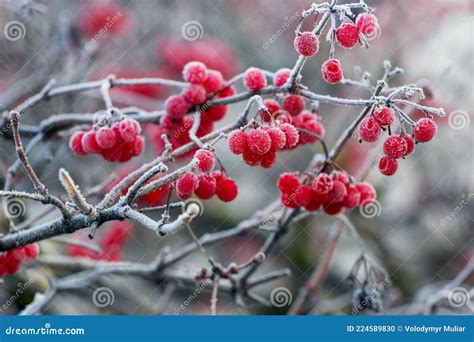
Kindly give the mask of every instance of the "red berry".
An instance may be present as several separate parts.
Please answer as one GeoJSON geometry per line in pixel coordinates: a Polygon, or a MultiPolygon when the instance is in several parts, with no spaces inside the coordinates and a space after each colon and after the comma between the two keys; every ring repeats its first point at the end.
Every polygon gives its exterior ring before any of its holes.
{"type": "Polygon", "coordinates": [[[334,171],[331,175],[332,179],[336,181],[336,180],[341,182],[346,185],[348,185],[350,181],[349,177],[346,172],[342,171],[334,171]]]}
{"type": "Polygon", "coordinates": [[[294,173],[286,172],[280,175],[277,182],[277,186],[279,190],[283,193],[291,193],[295,192],[300,185],[300,182],[298,178],[294,173]]]}
{"type": "Polygon", "coordinates": [[[366,142],[373,142],[377,141],[380,135],[381,128],[377,121],[372,117],[365,117],[361,122],[358,127],[359,134],[361,139],[366,142]]]}
{"type": "Polygon", "coordinates": [[[299,139],[299,135],[297,130],[293,125],[288,123],[284,123],[279,126],[279,127],[284,133],[286,137],[286,143],[285,148],[291,148],[295,147],[298,143],[299,139]]]}
{"type": "Polygon", "coordinates": [[[327,83],[331,84],[335,84],[341,81],[343,77],[343,74],[339,59],[327,59],[322,65],[321,69],[323,78],[327,83]]]}
{"type": "Polygon", "coordinates": [[[184,117],[188,112],[189,105],[188,104],[181,95],[173,95],[168,98],[165,103],[165,107],[166,111],[170,118],[176,119],[180,119],[184,117]]]}
{"type": "Polygon", "coordinates": [[[198,178],[195,174],[190,171],[187,171],[182,177],[178,179],[175,183],[176,192],[179,197],[184,200],[190,197],[198,186],[199,182],[198,178]]]}
{"type": "Polygon", "coordinates": [[[268,133],[264,130],[260,128],[254,129],[249,132],[247,137],[248,141],[248,147],[250,151],[256,154],[263,155],[270,151],[271,146],[272,142],[270,137],[268,133]]]}
{"type": "Polygon", "coordinates": [[[204,115],[212,121],[218,121],[224,118],[227,112],[227,105],[218,105],[210,108],[203,113],[204,115]]]}
{"type": "Polygon", "coordinates": [[[357,28],[354,24],[350,23],[345,23],[339,27],[336,31],[336,38],[339,45],[345,48],[351,48],[355,46],[359,41],[359,33],[357,28]]]}
{"type": "Polygon", "coordinates": [[[334,185],[334,181],[333,180],[328,174],[324,173],[320,173],[314,180],[312,185],[317,194],[328,194],[332,189],[334,185]]]}
{"type": "Polygon", "coordinates": [[[121,136],[123,140],[127,142],[131,142],[134,141],[137,136],[141,131],[141,127],[139,123],[139,122],[134,119],[128,118],[123,119],[118,125],[119,131],[121,136]]]}
{"type": "Polygon", "coordinates": [[[235,87],[233,86],[226,86],[219,94],[219,96],[220,98],[229,97],[235,94],[235,87]]]}
{"type": "Polygon", "coordinates": [[[329,203],[335,203],[342,202],[347,194],[346,185],[340,181],[336,180],[334,181],[333,182],[333,186],[331,190],[329,191],[328,195],[328,199],[329,203]]]}
{"type": "Polygon", "coordinates": [[[161,127],[169,131],[174,131],[178,129],[183,123],[183,118],[176,119],[169,115],[170,114],[165,114],[160,120],[160,123],[161,127]]]}
{"type": "Polygon", "coordinates": [[[107,149],[111,148],[115,145],[116,141],[116,135],[113,129],[106,127],[102,127],[97,131],[96,136],[96,140],[98,145],[103,149],[107,149]]]}
{"type": "Polygon", "coordinates": [[[375,198],[376,198],[376,194],[375,190],[371,184],[366,182],[363,182],[356,185],[357,190],[359,191],[361,195],[360,204],[362,206],[367,206],[374,202],[375,198]]]}
{"type": "Polygon", "coordinates": [[[202,172],[206,172],[210,171],[214,168],[215,164],[215,158],[214,153],[208,150],[204,149],[200,149],[195,153],[194,157],[198,160],[197,165],[197,169],[202,172]]]}
{"type": "Polygon", "coordinates": [[[313,191],[312,187],[307,185],[302,185],[297,188],[295,192],[295,196],[294,201],[298,206],[305,207],[309,205],[312,199],[312,195],[313,191]]]}
{"type": "Polygon", "coordinates": [[[207,77],[204,82],[203,85],[207,92],[211,94],[213,94],[222,89],[225,83],[223,76],[221,72],[216,70],[209,70],[208,73],[207,77]]]}
{"type": "Polygon", "coordinates": [[[257,91],[265,87],[267,83],[267,81],[264,73],[260,69],[253,67],[251,67],[245,72],[244,79],[243,78],[244,86],[250,91],[257,91]]]}
{"type": "Polygon", "coordinates": [[[394,175],[396,172],[398,168],[398,163],[396,160],[392,159],[387,156],[382,156],[379,160],[379,168],[382,174],[388,176],[394,175]]]}
{"type": "Polygon", "coordinates": [[[319,201],[317,195],[316,197],[315,192],[316,191],[312,190],[311,196],[311,200],[303,207],[308,211],[314,211],[318,210],[321,206],[321,202],[319,201]]]}
{"type": "Polygon", "coordinates": [[[432,119],[426,118],[420,118],[416,123],[416,125],[414,131],[414,136],[417,141],[422,142],[427,142],[431,140],[436,136],[437,130],[437,125],[432,119]]]}
{"type": "Polygon", "coordinates": [[[199,177],[199,184],[195,191],[195,195],[199,198],[205,200],[209,199],[216,194],[217,184],[216,179],[210,174],[204,174],[200,176],[199,177]]]}
{"type": "Polygon", "coordinates": [[[370,39],[375,37],[378,33],[379,31],[379,27],[377,18],[373,14],[369,13],[361,13],[363,14],[359,14],[356,21],[356,25],[359,31],[370,39]]]}
{"type": "Polygon", "coordinates": [[[375,107],[373,111],[373,115],[374,119],[378,122],[380,126],[388,126],[392,125],[395,119],[395,117],[394,110],[390,108],[383,106],[379,107],[375,107]]]}
{"type": "Polygon", "coordinates": [[[267,131],[271,139],[271,151],[279,151],[283,149],[285,147],[286,143],[286,136],[284,132],[278,127],[274,126],[267,126],[263,128],[267,131]]]}
{"type": "Polygon", "coordinates": [[[183,90],[182,96],[187,103],[191,105],[197,105],[203,103],[206,99],[206,92],[205,88],[201,85],[197,84],[191,84],[183,90]]]}
{"type": "MultiPolygon", "coordinates": [[[[321,139],[323,139],[325,135],[325,129],[323,125],[320,121],[316,120],[311,120],[303,123],[300,128],[304,129],[310,132],[311,132],[321,139]]],[[[317,139],[314,137],[303,132],[298,133],[300,137],[300,141],[302,144],[315,142],[317,139]]]]}
{"type": "Polygon", "coordinates": [[[258,154],[254,153],[249,149],[247,149],[247,150],[243,152],[242,156],[245,163],[250,166],[255,166],[260,165],[260,164],[263,159],[263,155],[258,154]]]}
{"type": "Polygon", "coordinates": [[[73,134],[70,139],[69,144],[70,149],[72,150],[74,154],[79,155],[86,155],[87,153],[83,150],[82,145],[82,137],[86,133],[82,131],[78,131],[73,134]]]}
{"type": "Polygon", "coordinates": [[[107,229],[101,239],[100,244],[101,247],[106,250],[112,247],[117,247],[122,248],[130,236],[131,234],[131,227],[128,223],[117,221],[113,221],[107,229]]]}
{"type": "Polygon", "coordinates": [[[94,131],[91,131],[87,132],[83,135],[81,140],[82,146],[83,151],[89,154],[95,153],[99,153],[103,150],[97,143],[96,136],[96,132],[94,131]]]}
{"type": "Polygon", "coordinates": [[[285,206],[289,208],[293,208],[293,209],[298,207],[298,203],[297,205],[295,201],[296,195],[293,191],[293,193],[282,193],[281,200],[281,201],[283,204],[285,206]]]}
{"type": "Polygon", "coordinates": [[[347,208],[353,208],[359,205],[360,203],[361,198],[361,194],[357,187],[348,185],[346,188],[347,193],[343,201],[343,206],[347,208]]]}
{"type": "Polygon", "coordinates": [[[393,136],[393,135],[388,137],[384,143],[383,148],[384,153],[390,158],[395,160],[396,159],[402,158],[406,153],[407,149],[407,145],[406,140],[399,136],[393,136]]]}
{"type": "Polygon", "coordinates": [[[277,157],[276,152],[272,151],[269,151],[269,152],[262,156],[263,157],[260,163],[260,166],[264,168],[268,169],[274,166],[277,160],[277,157]]]}
{"type": "Polygon", "coordinates": [[[199,84],[204,82],[208,75],[208,71],[206,65],[203,63],[195,61],[190,61],[192,62],[189,62],[184,66],[182,74],[183,74],[183,79],[187,82],[193,83],[195,84],[199,84]]]}
{"type": "MultiPolygon", "coordinates": [[[[274,116],[273,113],[278,112],[280,108],[278,102],[272,99],[266,99],[265,101],[264,99],[264,104],[268,111],[272,116],[274,116]]],[[[267,112],[262,114],[263,120],[265,122],[270,122],[271,120],[267,112]]]]}
{"type": "Polygon", "coordinates": [[[232,201],[237,197],[238,193],[238,187],[236,183],[233,179],[226,177],[221,177],[217,182],[217,188],[216,193],[219,199],[223,201],[224,202],[228,202],[232,201]]]}
{"type": "Polygon", "coordinates": [[[332,202],[326,205],[325,205],[323,209],[326,214],[331,215],[336,215],[343,211],[344,207],[342,202],[332,202]]]}
{"type": "Polygon", "coordinates": [[[289,78],[291,74],[292,70],[287,68],[283,68],[276,71],[273,77],[273,84],[278,87],[285,85],[289,78]]]}
{"type": "Polygon", "coordinates": [[[233,154],[241,154],[247,150],[248,150],[248,140],[247,135],[244,131],[238,130],[234,130],[230,135],[227,142],[230,150],[233,154]]]}
{"type": "Polygon", "coordinates": [[[36,259],[39,253],[39,248],[38,244],[34,243],[33,244],[25,245],[23,248],[23,249],[25,256],[29,259],[36,259]]]}
{"type": "Polygon", "coordinates": [[[407,156],[411,154],[415,149],[415,143],[412,137],[411,137],[407,135],[402,135],[402,138],[406,141],[407,145],[407,152],[406,150],[405,156],[407,156]]]}
{"type": "Polygon", "coordinates": [[[294,46],[296,50],[299,54],[303,56],[308,57],[314,56],[317,52],[319,48],[319,40],[317,36],[312,32],[307,31],[298,36],[296,36],[294,42],[294,46]]]}
{"type": "Polygon", "coordinates": [[[287,95],[283,101],[282,105],[282,109],[286,111],[291,115],[293,116],[297,116],[299,114],[304,110],[305,104],[304,98],[298,95],[290,94],[291,95],[287,95]]]}
{"type": "Polygon", "coordinates": [[[136,157],[140,155],[144,150],[144,140],[142,136],[137,136],[135,141],[134,141],[130,151],[133,157],[136,157]]]}

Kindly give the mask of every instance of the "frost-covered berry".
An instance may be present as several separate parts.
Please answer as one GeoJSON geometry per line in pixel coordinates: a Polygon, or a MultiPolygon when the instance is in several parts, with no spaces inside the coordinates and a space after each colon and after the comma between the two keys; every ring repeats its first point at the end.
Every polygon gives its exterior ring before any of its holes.
{"type": "Polygon", "coordinates": [[[392,136],[388,137],[384,143],[383,148],[385,155],[392,159],[397,159],[401,158],[406,154],[407,148],[407,144],[405,140],[401,137],[392,135],[392,136]]]}
{"type": "Polygon", "coordinates": [[[219,199],[223,201],[224,202],[228,202],[232,201],[237,197],[238,193],[238,187],[236,182],[232,179],[228,177],[224,176],[217,181],[217,186],[216,193],[219,199]]]}
{"type": "Polygon", "coordinates": [[[363,14],[359,14],[356,20],[356,24],[357,28],[362,34],[366,36],[370,39],[375,38],[375,37],[378,33],[379,30],[379,26],[377,18],[373,14],[369,13],[361,13],[363,14]]]}
{"type": "Polygon", "coordinates": [[[359,40],[359,33],[357,27],[353,24],[349,23],[345,23],[338,28],[337,27],[336,34],[336,39],[340,46],[346,48],[351,48],[358,44],[359,40]]]}
{"type": "Polygon", "coordinates": [[[343,76],[343,72],[340,63],[341,62],[337,59],[327,59],[322,65],[321,70],[323,78],[327,83],[332,84],[336,84],[340,82],[342,80],[343,76]]]}
{"type": "Polygon", "coordinates": [[[319,194],[328,194],[332,189],[334,185],[334,181],[333,180],[328,174],[324,173],[320,173],[313,181],[312,185],[315,191],[319,194]]]}
{"type": "Polygon", "coordinates": [[[346,189],[346,195],[344,198],[343,202],[343,206],[350,209],[350,208],[354,208],[359,205],[361,198],[361,194],[357,187],[353,186],[347,186],[346,189]]]}
{"type": "Polygon", "coordinates": [[[103,150],[97,143],[96,136],[96,132],[94,131],[91,131],[87,132],[83,135],[81,140],[82,146],[83,151],[89,154],[98,153],[99,153],[103,150]]]}
{"type": "Polygon", "coordinates": [[[226,114],[228,109],[227,105],[218,105],[210,108],[204,112],[205,117],[209,118],[212,121],[218,121],[224,118],[226,114]]]}
{"type": "MultiPolygon", "coordinates": [[[[280,108],[279,103],[275,100],[271,99],[267,99],[263,101],[266,108],[267,108],[269,113],[273,116],[275,116],[272,114],[278,112],[280,108]]],[[[265,122],[270,122],[271,120],[267,112],[262,114],[263,120],[265,122]]]]}
{"type": "Polygon", "coordinates": [[[412,137],[407,135],[402,135],[402,138],[406,141],[407,145],[407,149],[405,155],[406,156],[410,155],[415,149],[415,143],[412,137]]]}
{"type": "Polygon", "coordinates": [[[291,74],[291,69],[287,68],[283,68],[276,71],[273,77],[273,84],[278,87],[283,86],[288,80],[291,74]]]}
{"type": "Polygon", "coordinates": [[[205,88],[201,85],[197,84],[191,84],[183,90],[182,96],[187,103],[191,105],[197,105],[203,103],[206,99],[206,92],[205,88]]]}
{"type": "Polygon", "coordinates": [[[298,178],[294,173],[286,172],[280,175],[277,182],[277,186],[281,193],[291,193],[295,192],[300,185],[300,182],[298,178]]]}
{"type": "Polygon", "coordinates": [[[96,136],[96,140],[98,145],[103,149],[107,149],[111,148],[115,145],[116,141],[116,135],[113,129],[108,127],[102,127],[97,131],[96,136]]]}
{"type": "Polygon", "coordinates": [[[271,150],[274,151],[279,151],[283,149],[285,147],[286,143],[286,137],[285,133],[278,127],[274,126],[265,129],[269,135],[271,140],[271,150]]]}
{"type": "Polygon", "coordinates": [[[387,156],[382,156],[379,160],[379,169],[380,171],[383,175],[390,176],[395,174],[398,168],[398,163],[396,160],[392,159],[387,156]]]}
{"type": "Polygon", "coordinates": [[[87,153],[83,150],[81,141],[83,136],[86,132],[80,131],[74,133],[71,137],[69,142],[69,146],[73,153],[77,155],[86,155],[87,153]]]}
{"type": "Polygon", "coordinates": [[[219,93],[219,97],[222,98],[231,96],[235,94],[235,87],[233,86],[227,86],[219,93]]]}
{"type": "Polygon", "coordinates": [[[295,196],[294,201],[298,206],[305,207],[309,205],[312,199],[312,195],[313,191],[312,187],[308,185],[303,185],[299,187],[298,187],[295,192],[295,196]]]}
{"type": "Polygon", "coordinates": [[[188,171],[180,178],[175,182],[175,186],[176,192],[179,197],[180,198],[184,200],[190,198],[193,193],[198,186],[199,184],[199,180],[197,176],[193,173],[190,171],[188,171]]]}
{"type": "MultiPolygon", "coordinates": [[[[316,120],[309,120],[300,125],[299,129],[300,128],[304,129],[312,133],[321,139],[323,139],[325,135],[325,129],[323,125],[320,121],[316,120]]],[[[299,133],[300,139],[300,141],[302,144],[315,142],[317,140],[314,136],[301,132],[299,133]]]]}
{"type": "Polygon", "coordinates": [[[194,156],[197,160],[197,169],[202,172],[206,172],[210,171],[214,168],[215,164],[215,158],[214,153],[206,149],[199,149],[195,154],[194,156]]]}
{"type": "Polygon", "coordinates": [[[165,109],[170,118],[176,119],[180,119],[184,117],[187,113],[188,112],[189,104],[185,101],[183,97],[179,95],[173,95],[168,98],[165,103],[165,109]]]}
{"type": "Polygon", "coordinates": [[[233,154],[241,154],[247,150],[248,148],[248,143],[247,134],[243,131],[239,130],[235,130],[230,134],[227,142],[230,150],[233,154]]]}
{"type": "Polygon", "coordinates": [[[277,160],[277,156],[276,152],[272,151],[269,151],[269,152],[262,156],[262,160],[260,162],[260,166],[264,168],[268,169],[274,166],[277,160]]]}
{"type": "Polygon", "coordinates": [[[190,62],[189,62],[184,66],[182,74],[183,74],[183,79],[187,82],[193,83],[194,84],[198,84],[203,83],[206,79],[208,75],[208,70],[205,64],[201,62],[196,61],[192,61],[190,62]]]}
{"type": "Polygon", "coordinates": [[[413,133],[416,140],[420,142],[426,142],[430,141],[436,136],[437,130],[437,125],[432,119],[426,118],[420,118],[416,123],[416,125],[413,133]]]}
{"type": "Polygon", "coordinates": [[[367,182],[362,182],[358,184],[357,183],[356,187],[358,191],[359,191],[361,195],[360,204],[362,206],[367,206],[374,202],[376,198],[376,194],[375,190],[371,184],[367,182]]]}
{"type": "Polygon", "coordinates": [[[250,166],[255,166],[260,165],[261,162],[263,158],[263,155],[257,154],[253,152],[249,149],[247,149],[247,150],[243,152],[242,157],[245,163],[250,166]]]}
{"type": "Polygon", "coordinates": [[[247,136],[248,147],[250,151],[256,154],[263,155],[270,151],[271,146],[272,142],[270,137],[268,133],[264,130],[260,128],[254,129],[249,132],[247,136]]]}
{"type": "Polygon", "coordinates": [[[205,200],[209,199],[216,194],[217,184],[216,179],[210,174],[203,174],[198,177],[198,186],[195,190],[195,195],[199,198],[205,200]]]}
{"type": "Polygon", "coordinates": [[[245,87],[250,91],[257,91],[263,88],[267,85],[267,81],[265,75],[262,70],[259,69],[254,67],[252,67],[246,70],[243,81],[245,87]]]}
{"type": "Polygon", "coordinates": [[[373,111],[373,115],[374,119],[378,122],[380,126],[388,126],[392,125],[395,119],[395,117],[394,110],[388,107],[382,106],[378,107],[375,107],[373,111]]]}
{"type": "Polygon", "coordinates": [[[336,180],[334,181],[333,182],[333,186],[331,190],[329,191],[328,195],[328,199],[329,203],[335,203],[343,201],[343,200],[347,193],[346,186],[345,184],[340,181],[336,180]]]}
{"type": "Polygon", "coordinates": [[[288,123],[284,123],[279,126],[279,127],[284,133],[286,137],[286,143],[285,148],[291,148],[295,147],[298,143],[299,139],[299,135],[297,129],[293,125],[288,123]]]}
{"type": "Polygon", "coordinates": [[[294,94],[290,94],[285,97],[282,104],[282,109],[286,111],[291,115],[293,116],[297,116],[299,114],[304,110],[305,104],[303,97],[294,94]]]}
{"type": "Polygon", "coordinates": [[[207,92],[211,94],[215,93],[221,89],[224,85],[224,78],[221,72],[217,70],[209,70],[208,73],[207,77],[205,80],[202,85],[203,85],[207,92]]]}
{"type": "Polygon", "coordinates": [[[350,180],[349,177],[346,172],[342,171],[334,171],[331,175],[332,179],[335,180],[339,181],[346,185],[349,184],[350,180]]]}
{"type": "Polygon", "coordinates": [[[361,122],[358,127],[359,134],[361,139],[366,142],[373,142],[377,141],[380,135],[381,128],[377,121],[372,117],[365,117],[361,122]]]}
{"type": "Polygon", "coordinates": [[[141,127],[138,121],[134,119],[130,118],[126,118],[118,124],[118,128],[122,139],[126,142],[131,142],[135,140],[137,136],[141,131],[141,127]]]}
{"type": "Polygon", "coordinates": [[[343,211],[344,209],[344,207],[342,202],[331,202],[323,207],[324,212],[329,215],[336,215],[343,211]]]}
{"type": "Polygon", "coordinates": [[[144,142],[144,138],[141,136],[137,136],[136,140],[134,141],[131,149],[131,153],[133,157],[136,157],[140,155],[144,150],[144,146],[145,146],[144,142]]]}
{"type": "Polygon", "coordinates": [[[294,42],[294,46],[296,50],[299,54],[303,56],[308,57],[314,56],[317,52],[319,48],[319,40],[317,36],[312,32],[307,31],[298,36],[296,36],[294,42]]]}

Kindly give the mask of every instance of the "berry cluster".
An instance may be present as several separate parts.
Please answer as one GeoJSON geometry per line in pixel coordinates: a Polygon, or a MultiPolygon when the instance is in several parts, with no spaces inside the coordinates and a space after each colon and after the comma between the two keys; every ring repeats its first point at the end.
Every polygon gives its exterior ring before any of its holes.
{"type": "Polygon", "coordinates": [[[5,275],[12,275],[16,273],[24,262],[36,259],[39,253],[39,248],[37,244],[32,244],[22,247],[10,250],[0,255],[0,277],[3,277],[5,275]]]}
{"type": "Polygon", "coordinates": [[[76,132],[71,136],[69,144],[72,151],[76,155],[99,154],[106,160],[112,162],[126,162],[142,153],[144,149],[144,141],[143,137],[139,135],[141,131],[141,127],[138,121],[130,118],[126,118],[121,121],[115,123],[110,127],[102,127],[98,129],[93,129],[87,132],[83,131],[76,132]]]}
{"type": "MultiPolygon", "coordinates": [[[[385,141],[383,147],[384,154],[379,161],[379,168],[382,174],[389,176],[394,175],[398,168],[398,159],[403,158],[413,153],[415,149],[415,143],[432,141],[437,133],[437,125],[432,119],[426,118],[421,118],[414,124],[412,135],[407,135],[404,130],[400,135],[390,135],[385,141]]],[[[395,119],[395,114],[393,109],[385,106],[374,107],[372,115],[363,119],[358,127],[359,135],[361,140],[367,142],[374,142],[378,140],[382,131],[394,123],[395,119]]]]}
{"type": "Polygon", "coordinates": [[[322,173],[312,178],[306,177],[302,182],[297,174],[288,172],[281,174],[278,180],[277,185],[281,193],[281,201],[283,205],[289,208],[295,208],[302,207],[309,211],[315,211],[321,209],[328,215],[336,215],[346,208],[349,209],[359,206],[368,206],[376,199],[376,193],[372,185],[366,182],[354,183],[348,175],[343,171],[335,171],[330,174],[322,173]]]}
{"type": "MultiPolygon", "coordinates": [[[[113,221],[103,234],[99,242],[100,252],[95,251],[78,245],[69,245],[67,249],[67,254],[74,257],[79,257],[113,262],[122,260],[122,251],[131,234],[131,226],[125,222],[113,221]]],[[[81,235],[78,239],[83,240],[88,239],[81,235]]]]}

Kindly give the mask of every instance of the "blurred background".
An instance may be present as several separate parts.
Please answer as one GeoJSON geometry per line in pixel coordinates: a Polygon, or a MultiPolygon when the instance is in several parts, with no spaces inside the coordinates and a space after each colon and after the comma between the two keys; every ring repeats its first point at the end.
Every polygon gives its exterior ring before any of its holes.
{"type": "MultiPolygon", "coordinates": [[[[372,81],[383,74],[382,62],[387,59],[406,72],[393,81],[393,85],[409,83],[428,84],[434,96],[423,104],[446,108],[446,118],[435,118],[440,127],[435,141],[417,146],[416,153],[401,162],[398,173],[391,177],[382,176],[376,166],[366,177],[376,188],[380,205],[374,215],[363,217],[357,209],[347,213],[368,249],[388,270],[391,284],[383,292],[382,314],[402,314],[421,313],[428,298],[458,275],[474,255],[473,118],[473,50],[474,6],[470,0],[414,0],[410,1],[367,1],[375,8],[381,29],[381,37],[370,42],[370,48],[336,49],[336,57],[341,60],[345,77],[357,79],[361,70],[370,72],[372,81]]],[[[302,10],[309,8],[311,1],[256,0],[144,1],[22,1],[0,1],[0,107],[5,118],[8,110],[39,90],[53,77],[59,85],[101,78],[111,73],[121,77],[162,77],[180,80],[182,66],[192,59],[197,59],[218,70],[228,79],[251,66],[274,71],[283,67],[292,67],[298,56],[293,46],[294,32],[302,10]],[[110,24],[103,33],[104,17],[110,24]]],[[[185,315],[209,314],[209,288],[196,295],[196,289],[145,281],[131,277],[106,277],[99,282],[113,289],[116,302],[105,308],[96,307],[91,300],[92,287],[58,294],[44,313],[53,314],[177,314],[177,308],[187,303],[178,313],[185,315]]],[[[296,151],[281,154],[275,167],[270,170],[248,167],[239,157],[229,154],[222,141],[216,151],[232,177],[238,182],[240,191],[237,200],[227,204],[214,200],[204,202],[204,213],[193,225],[197,235],[230,229],[279,197],[275,181],[282,172],[302,169],[320,148],[318,144],[306,145],[296,151]]],[[[294,297],[318,264],[335,219],[319,214],[297,223],[260,268],[259,274],[288,267],[293,275],[258,288],[258,293],[264,297],[277,287],[286,287],[294,297]]],[[[66,167],[83,189],[94,187],[115,174],[123,175],[118,166],[95,156],[76,157],[70,152],[67,141],[71,133],[66,131],[41,144],[30,158],[41,178],[53,192],[62,193],[56,177],[59,167],[66,167]]],[[[329,273],[320,290],[307,304],[313,314],[351,314],[353,288],[348,276],[359,254],[358,243],[347,233],[342,236],[329,267],[329,273]]],[[[0,303],[10,303],[1,314],[15,314],[30,302],[35,292],[46,290],[48,276],[61,276],[62,272],[32,265],[13,277],[5,277],[0,285],[0,303]],[[30,284],[21,294],[10,300],[26,284],[30,284]]],[[[49,116],[61,113],[94,113],[104,107],[99,90],[55,98],[29,111],[21,122],[32,125],[49,116]]],[[[165,245],[175,248],[191,241],[186,232],[160,239],[142,227],[134,226],[121,257],[129,261],[150,262],[165,245]]],[[[305,64],[303,83],[316,93],[351,98],[368,98],[368,91],[354,86],[330,86],[321,79],[320,67],[329,54],[329,44],[321,40],[320,52],[305,64]]],[[[259,231],[246,236],[234,238],[207,249],[222,264],[245,262],[258,251],[269,232],[259,231]]],[[[137,106],[151,111],[162,109],[164,100],[173,90],[158,86],[139,86],[112,90],[114,105],[122,107],[137,106]]],[[[326,143],[331,147],[348,124],[358,113],[357,108],[321,105],[319,112],[326,129],[326,143]]],[[[353,137],[337,162],[350,173],[357,174],[369,153],[381,154],[380,145],[359,142],[353,137]]],[[[205,258],[197,251],[172,268],[169,276],[194,273],[207,263],[205,258]]],[[[17,221],[37,224],[51,219],[55,213],[46,213],[39,204],[27,202],[24,214],[17,221]]],[[[3,134],[0,138],[0,167],[5,171],[16,159],[12,140],[3,134]]],[[[47,241],[40,244],[42,255],[68,255],[68,249],[64,244],[47,241]]],[[[146,153],[128,163],[131,169],[156,156],[153,139],[147,136],[146,153]]],[[[231,297],[221,294],[218,304],[218,314],[239,314],[231,297]]],[[[285,308],[266,307],[249,302],[252,314],[277,314],[285,312],[285,308]]],[[[217,126],[233,122],[246,104],[231,105],[227,116],[217,126]]],[[[435,313],[467,313],[472,302],[462,306],[441,308],[435,313]]],[[[15,180],[15,190],[32,190],[29,180],[20,174],[15,180]]],[[[0,231],[6,232],[5,214],[0,211],[0,231]]],[[[473,287],[473,274],[462,284],[468,291],[473,287]]]]}

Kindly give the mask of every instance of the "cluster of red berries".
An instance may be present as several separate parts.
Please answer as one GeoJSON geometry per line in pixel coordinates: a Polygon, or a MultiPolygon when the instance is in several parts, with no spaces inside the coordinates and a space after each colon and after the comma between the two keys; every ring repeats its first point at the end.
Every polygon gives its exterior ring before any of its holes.
{"type": "Polygon", "coordinates": [[[39,253],[39,248],[37,244],[32,244],[22,247],[10,250],[0,255],[0,277],[3,277],[5,275],[12,275],[16,273],[24,262],[36,259],[39,253]]]}
{"type": "Polygon", "coordinates": [[[184,200],[190,198],[194,194],[199,198],[203,200],[207,200],[211,198],[215,195],[221,200],[225,202],[233,201],[238,196],[238,187],[236,183],[232,178],[228,177],[226,173],[222,171],[213,171],[215,164],[215,158],[214,153],[206,149],[200,149],[193,155],[197,162],[196,167],[198,171],[203,172],[199,176],[190,171],[186,172],[183,176],[176,180],[174,184],[178,197],[184,200]]]}
{"type": "MultiPolygon", "coordinates": [[[[119,221],[114,221],[106,229],[99,242],[100,252],[97,252],[88,248],[76,245],[69,245],[67,249],[67,254],[74,257],[80,257],[98,260],[113,262],[122,260],[122,251],[131,234],[131,227],[128,223],[119,221]]],[[[79,239],[82,240],[86,240],[86,238],[80,235],[79,239]]]]}
{"type": "MultiPolygon", "coordinates": [[[[429,142],[436,136],[437,130],[437,125],[432,119],[426,118],[422,118],[416,122],[411,136],[404,133],[389,136],[384,142],[383,149],[385,155],[380,158],[379,163],[379,168],[382,174],[389,176],[395,174],[398,168],[398,164],[397,159],[403,158],[411,154],[415,149],[415,143],[422,142],[429,142]]],[[[374,107],[372,115],[363,119],[358,128],[360,139],[366,142],[374,142],[378,140],[382,130],[390,126],[395,120],[394,109],[384,106],[374,107]]]]}
{"type": "Polygon", "coordinates": [[[126,118],[121,121],[116,123],[111,127],[102,127],[98,129],[93,129],[89,131],[80,131],[76,132],[71,136],[69,144],[71,149],[76,155],[99,154],[106,160],[112,162],[124,162],[128,161],[134,157],[138,156],[144,151],[144,141],[143,137],[139,135],[141,131],[141,127],[138,121],[130,118],[126,118]]]}
{"type": "Polygon", "coordinates": [[[281,174],[278,180],[277,185],[281,193],[281,201],[283,205],[289,208],[295,208],[302,207],[309,211],[315,211],[322,209],[327,215],[336,215],[346,208],[349,209],[359,206],[369,206],[376,198],[376,193],[372,185],[366,182],[356,183],[352,182],[349,176],[343,171],[335,171],[331,174],[321,173],[312,179],[307,178],[303,181],[300,180],[297,174],[288,172],[281,174]]]}

